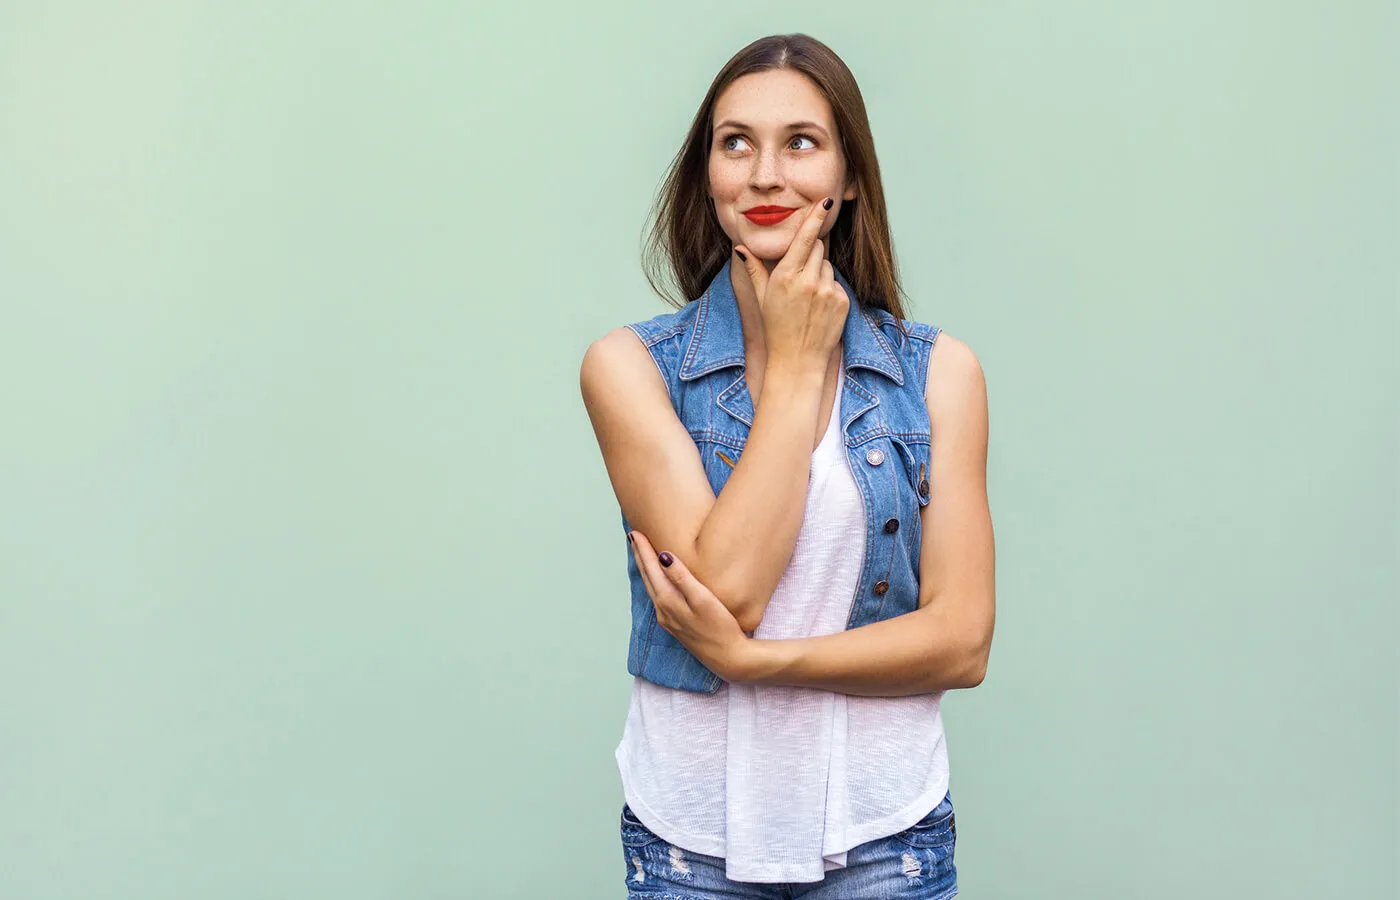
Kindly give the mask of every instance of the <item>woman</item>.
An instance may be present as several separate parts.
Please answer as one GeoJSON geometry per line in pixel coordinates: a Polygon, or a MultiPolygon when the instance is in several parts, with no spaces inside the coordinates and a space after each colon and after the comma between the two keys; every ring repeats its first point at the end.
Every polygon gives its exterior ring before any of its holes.
{"type": "Polygon", "coordinates": [[[632,627],[627,668],[636,678],[617,758],[625,795],[620,826],[630,896],[739,897],[950,897],[957,893],[954,821],[940,703],[944,690],[977,686],[985,675],[994,623],[993,538],[985,486],[987,412],[983,374],[972,350],[936,327],[904,319],[878,167],[863,102],[851,72],[825,44],[801,34],[766,37],[738,52],[714,79],[662,190],[651,241],[684,295],[677,311],[614,330],[591,345],[581,367],[581,387],[631,543],[632,627]]]}

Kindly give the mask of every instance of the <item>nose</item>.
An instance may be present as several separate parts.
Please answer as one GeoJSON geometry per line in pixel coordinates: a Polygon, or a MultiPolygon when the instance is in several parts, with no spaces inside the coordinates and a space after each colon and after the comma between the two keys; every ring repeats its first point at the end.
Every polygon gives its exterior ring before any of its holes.
{"type": "Polygon", "coordinates": [[[778,151],[770,149],[757,153],[751,175],[751,188],[757,192],[767,192],[783,187],[783,176],[778,151]]]}

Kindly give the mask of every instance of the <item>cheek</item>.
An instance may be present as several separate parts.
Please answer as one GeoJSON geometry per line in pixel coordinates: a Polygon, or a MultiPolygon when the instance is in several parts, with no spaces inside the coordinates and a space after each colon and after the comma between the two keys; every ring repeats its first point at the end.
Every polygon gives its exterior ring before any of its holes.
{"type": "Polygon", "coordinates": [[[745,190],[745,181],[741,178],[736,179],[721,171],[711,169],[710,187],[712,207],[721,227],[731,240],[739,240],[739,229],[738,216],[733,210],[745,190]]]}
{"type": "Polygon", "coordinates": [[[744,190],[745,180],[742,174],[733,170],[722,167],[711,167],[709,171],[710,189],[714,199],[721,203],[731,203],[737,200],[744,190]]]}
{"type": "Polygon", "coordinates": [[[816,197],[827,195],[837,196],[843,187],[843,173],[839,165],[816,165],[795,170],[793,174],[793,184],[807,196],[816,197]]]}

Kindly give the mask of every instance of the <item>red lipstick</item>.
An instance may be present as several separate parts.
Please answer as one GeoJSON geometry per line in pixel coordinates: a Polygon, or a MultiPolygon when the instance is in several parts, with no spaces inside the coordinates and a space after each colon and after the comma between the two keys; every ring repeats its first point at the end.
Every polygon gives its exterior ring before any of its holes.
{"type": "Polygon", "coordinates": [[[796,211],[795,208],[771,205],[759,205],[743,211],[743,215],[756,224],[765,226],[778,224],[796,211]]]}

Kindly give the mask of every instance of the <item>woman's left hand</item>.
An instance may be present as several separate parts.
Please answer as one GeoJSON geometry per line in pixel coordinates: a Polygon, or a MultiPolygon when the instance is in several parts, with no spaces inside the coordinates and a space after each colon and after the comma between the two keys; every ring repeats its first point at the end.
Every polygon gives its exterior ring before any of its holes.
{"type": "Polygon", "coordinates": [[[631,531],[634,557],[645,582],[646,590],[656,609],[658,624],[671,634],[714,673],[729,682],[742,681],[748,676],[753,657],[753,642],[726,606],[688,570],[682,560],[667,552],[672,561],[669,566],[663,566],[658,555],[641,531],[631,531]]]}

